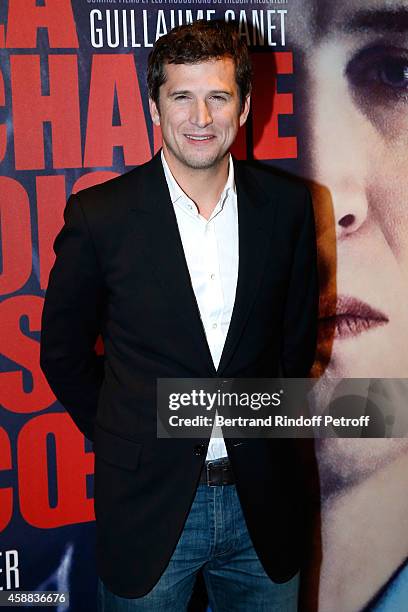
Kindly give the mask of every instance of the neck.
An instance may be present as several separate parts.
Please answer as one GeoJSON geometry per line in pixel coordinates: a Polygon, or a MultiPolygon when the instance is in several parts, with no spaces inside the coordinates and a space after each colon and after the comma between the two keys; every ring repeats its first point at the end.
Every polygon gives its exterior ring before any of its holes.
{"type": "Polygon", "coordinates": [[[229,153],[224,156],[217,164],[209,168],[199,169],[189,167],[182,163],[176,158],[163,146],[163,151],[165,159],[174,178],[185,193],[196,205],[201,215],[207,219],[210,217],[219,199],[227,181],[229,169],[229,153]]]}
{"type": "Polygon", "coordinates": [[[322,510],[321,532],[323,557],[320,569],[319,584],[319,608],[328,612],[358,611],[364,607],[386,583],[407,557],[408,543],[407,517],[408,513],[408,494],[404,487],[408,466],[408,458],[404,455],[358,485],[326,501],[322,510]]]}

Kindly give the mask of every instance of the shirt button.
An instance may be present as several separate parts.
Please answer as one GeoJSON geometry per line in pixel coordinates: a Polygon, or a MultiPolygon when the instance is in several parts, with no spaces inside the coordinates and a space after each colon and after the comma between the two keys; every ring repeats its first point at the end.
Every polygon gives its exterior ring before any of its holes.
{"type": "Polygon", "coordinates": [[[212,273],[210,277],[212,281],[213,280],[214,280],[216,275],[213,273],[212,273]]]}
{"type": "Polygon", "coordinates": [[[217,323],[213,323],[212,326],[213,329],[216,329],[217,327],[217,323]]]}

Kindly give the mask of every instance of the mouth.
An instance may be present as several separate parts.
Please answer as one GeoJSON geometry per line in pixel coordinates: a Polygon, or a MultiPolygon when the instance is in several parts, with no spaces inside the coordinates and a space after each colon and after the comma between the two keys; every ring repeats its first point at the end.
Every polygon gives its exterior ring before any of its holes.
{"type": "Polygon", "coordinates": [[[200,144],[205,143],[212,141],[215,137],[215,136],[210,134],[206,135],[200,134],[202,135],[188,134],[184,134],[185,138],[190,142],[192,143],[196,143],[200,144]]]}
{"type": "Polygon", "coordinates": [[[388,317],[382,312],[372,307],[368,304],[354,297],[341,295],[337,297],[336,301],[328,299],[321,304],[321,311],[319,319],[319,325],[321,334],[328,338],[343,339],[358,335],[378,327],[386,325],[389,321],[388,317]]]}

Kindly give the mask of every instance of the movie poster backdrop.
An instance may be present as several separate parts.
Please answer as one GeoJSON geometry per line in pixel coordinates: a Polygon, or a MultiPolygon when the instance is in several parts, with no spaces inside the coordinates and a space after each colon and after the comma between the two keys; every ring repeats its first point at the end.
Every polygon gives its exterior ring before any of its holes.
{"type": "MultiPolygon", "coordinates": [[[[161,145],[160,134],[150,123],[145,76],[148,55],[155,40],[176,25],[203,18],[236,21],[252,53],[254,72],[252,111],[246,126],[240,131],[233,150],[237,159],[254,159],[307,180],[314,199],[319,251],[321,295],[319,343],[313,375],[319,379],[314,398],[317,408],[325,402],[331,379],[342,377],[395,379],[388,385],[379,384],[379,391],[393,406],[393,397],[407,397],[404,380],[408,371],[408,35],[408,0],[248,0],[244,1],[136,0],[5,0],[0,3],[0,237],[0,590],[70,590],[70,604],[60,604],[57,610],[95,611],[94,527],[92,446],[77,430],[52,393],[39,367],[40,319],[49,272],[54,260],[52,244],[62,224],[64,206],[70,193],[107,180],[149,160],[161,145]]],[[[314,580],[318,576],[317,608],[320,612],[369,610],[404,611],[408,600],[408,571],[404,565],[408,552],[408,445],[406,440],[330,439],[316,442],[321,491],[320,555],[316,549],[314,580]]]]}

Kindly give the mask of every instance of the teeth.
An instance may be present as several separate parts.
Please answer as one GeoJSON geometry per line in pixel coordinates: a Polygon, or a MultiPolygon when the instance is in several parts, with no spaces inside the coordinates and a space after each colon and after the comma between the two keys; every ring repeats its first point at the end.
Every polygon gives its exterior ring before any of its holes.
{"type": "Polygon", "coordinates": [[[187,138],[194,140],[207,140],[213,137],[210,136],[205,136],[201,137],[195,136],[191,136],[187,135],[187,138]]]}

